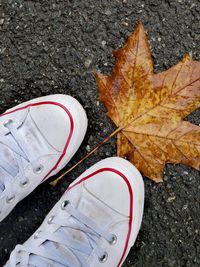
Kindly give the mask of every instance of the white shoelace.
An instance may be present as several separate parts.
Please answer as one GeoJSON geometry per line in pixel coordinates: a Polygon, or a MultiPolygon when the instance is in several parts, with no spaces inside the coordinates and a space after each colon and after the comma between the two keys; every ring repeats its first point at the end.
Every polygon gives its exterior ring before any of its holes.
{"type": "Polygon", "coordinates": [[[62,205],[63,212],[56,216],[50,217],[48,223],[58,225],[58,230],[53,233],[38,231],[34,237],[34,239],[41,239],[41,246],[36,246],[33,242],[28,245],[18,245],[10,256],[9,267],[26,267],[30,266],[39,267],[55,267],[59,266],[66,267],[89,267],[89,263],[87,262],[87,258],[92,252],[96,254],[101,262],[105,262],[108,256],[106,252],[101,249],[98,244],[99,239],[103,238],[112,245],[116,243],[117,239],[115,235],[106,233],[105,231],[94,222],[71,205],[69,201],[64,201],[62,205]],[[74,238],[73,237],[72,231],[77,231],[76,233],[80,232],[85,236],[84,242],[74,238]],[[70,217],[74,220],[69,220],[70,217]]]}
{"type": "Polygon", "coordinates": [[[22,158],[31,164],[35,172],[39,172],[42,166],[36,165],[33,160],[35,155],[31,152],[30,152],[28,147],[25,143],[22,136],[18,130],[16,124],[12,120],[8,120],[4,125],[9,131],[6,135],[0,137],[0,143],[6,146],[9,150],[13,152],[18,166],[13,166],[0,152],[0,167],[1,171],[5,174],[3,177],[0,177],[0,200],[6,194],[7,198],[7,202],[12,202],[15,197],[10,187],[11,184],[14,179],[18,179],[21,187],[25,187],[28,183],[28,179],[24,173],[24,168],[22,158]]]}

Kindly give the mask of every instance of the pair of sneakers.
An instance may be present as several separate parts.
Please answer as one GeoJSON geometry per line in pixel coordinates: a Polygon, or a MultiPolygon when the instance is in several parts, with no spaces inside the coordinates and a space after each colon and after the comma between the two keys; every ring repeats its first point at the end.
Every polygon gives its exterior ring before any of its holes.
{"type": "MultiPolygon", "coordinates": [[[[122,265],[137,236],[142,221],[144,198],[144,186],[142,178],[139,172],[130,162],[118,157],[111,157],[97,163],[86,171],[72,183],[58,202],[50,212],[38,230],[22,245],[17,245],[5,266],[10,267],[117,267],[122,265]]],[[[68,95],[53,95],[32,100],[9,110],[0,116],[0,222],[9,214],[16,204],[30,193],[40,184],[60,171],[69,161],[78,149],[85,135],[87,127],[87,119],[85,111],[78,101],[68,95]]]]}

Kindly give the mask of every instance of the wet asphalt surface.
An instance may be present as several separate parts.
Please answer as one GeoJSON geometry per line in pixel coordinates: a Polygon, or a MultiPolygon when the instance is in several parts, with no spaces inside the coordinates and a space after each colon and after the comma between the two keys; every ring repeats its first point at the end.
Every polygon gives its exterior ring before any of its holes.
{"type": "MultiPolygon", "coordinates": [[[[0,112],[4,112],[8,108],[29,99],[45,95],[57,93],[69,94],[77,98],[86,109],[89,120],[89,128],[85,139],[81,147],[69,165],[70,166],[83,156],[87,151],[111,133],[116,128],[106,116],[104,106],[99,102],[97,85],[91,71],[96,69],[109,74],[114,62],[111,51],[120,47],[133,30],[138,20],[142,21],[148,33],[156,72],[164,70],[177,63],[186,52],[191,52],[196,60],[200,60],[200,2],[196,0],[161,1],[157,0],[112,0],[108,1],[82,0],[42,0],[28,1],[0,0],[0,112]]],[[[147,267],[175,267],[182,266],[187,267],[200,266],[200,226],[199,222],[200,214],[200,175],[198,171],[182,165],[166,165],[163,184],[156,184],[144,178],[146,190],[145,210],[143,224],[136,243],[122,267],[142,266],[147,267]]],[[[39,226],[47,213],[57,201],[70,183],[87,168],[99,160],[116,154],[115,139],[112,139],[93,156],[65,178],[56,188],[51,187],[48,182],[42,185],[16,207],[12,213],[0,224],[0,266],[3,266],[16,244],[24,242],[39,226]]],[[[186,119],[200,125],[200,111],[196,111],[186,119]]]]}

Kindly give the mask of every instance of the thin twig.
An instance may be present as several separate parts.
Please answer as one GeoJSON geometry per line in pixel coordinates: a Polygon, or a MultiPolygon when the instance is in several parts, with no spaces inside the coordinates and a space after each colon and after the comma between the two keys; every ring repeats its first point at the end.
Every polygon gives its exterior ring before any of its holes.
{"type": "Polygon", "coordinates": [[[121,131],[123,127],[119,127],[121,128],[118,128],[107,137],[101,142],[92,150],[88,153],[75,164],[72,167],[62,174],[56,179],[53,182],[49,183],[53,186],[56,186],[59,181],[63,178],[70,172],[74,169],[79,165],[93,154],[103,145],[107,142],[114,136],[119,132],[121,131]]]}

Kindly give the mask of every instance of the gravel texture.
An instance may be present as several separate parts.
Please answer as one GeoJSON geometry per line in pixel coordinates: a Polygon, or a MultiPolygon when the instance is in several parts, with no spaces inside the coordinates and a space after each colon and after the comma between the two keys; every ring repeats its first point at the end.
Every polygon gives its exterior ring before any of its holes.
{"type": "MultiPolygon", "coordinates": [[[[148,33],[156,72],[164,70],[177,63],[187,51],[191,53],[196,60],[200,59],[200,2],[196,0],[145,0],[107,0],[36,0],[32,1],[18,0],[0,0],[0,112],[26,100],[48,94],[61,93],[69,94],[77,98],[86,109],[89,120],[89,128],[85,139],[80,149],[69,165],[71,166],[89,150],[111,133],[115,127],[106,116],[104,106],[99,102],[97,85],[92,74],[92,69],[97,69],[105,73],[110,73],[114,62],[111,51],[120,47],[133,30],[138,20],[142,21],[148,33]]],[[[163,184],[156,184],[145,178],[146,194],[146,200],[143,224],[136,243],[122,267],[142,266],[147,267],[176,267],[180,266],[187,267],[200,266],[200,226],[199,222],[200,212],[200,175],[198,171],[182,165],[166,165],[163,184]]],[[[0,225],[0,263],[2,267],[16,244],[24,242],[36,229],[42,222],[46,214],[58,200],[69,184],[73,180],[87,168],[101,159],[116,154],[115,139],[113,139],[93,156],[65,178],[56,188],[51,187],[48,182],[40,186],[28,197],[17,206],[14,210],[0,225]]],[[[196,111],[187,118],[191,121],[200,125],[200,112],[196,111]]]]}

